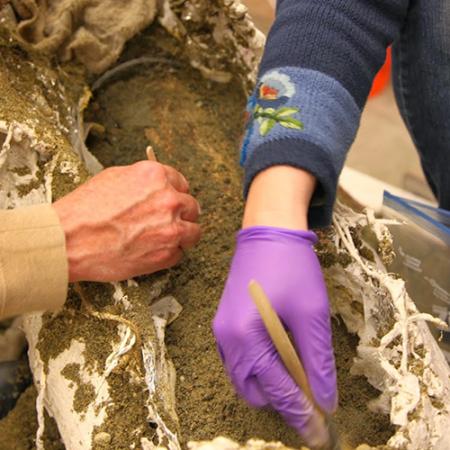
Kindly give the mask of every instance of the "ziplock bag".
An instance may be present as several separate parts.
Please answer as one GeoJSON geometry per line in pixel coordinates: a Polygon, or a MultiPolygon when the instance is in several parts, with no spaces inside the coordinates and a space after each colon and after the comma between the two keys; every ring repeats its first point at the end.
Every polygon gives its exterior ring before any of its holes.
{"type": "MultiPolygon", "coordinates": [[[[432,314],[450,325],[450,211],[437,208],[396,196],[385,191],[383,201],[383,213],[384,217],[398,220],[401,224],[388,226],[394,238],[394,246],[396,257],[388,270],[397,273],[406,281],[407,290],[420,311],[432,314]]],[[[450,364],[450,331],[437,329],[431,326],[448,361],[450,364]]]]}

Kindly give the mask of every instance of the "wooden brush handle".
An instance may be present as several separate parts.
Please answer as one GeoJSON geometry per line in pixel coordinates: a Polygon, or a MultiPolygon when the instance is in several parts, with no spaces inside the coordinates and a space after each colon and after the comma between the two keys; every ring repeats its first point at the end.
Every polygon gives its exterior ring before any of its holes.
{"type": "Polygon", "coordinates": [[[298,355],[276,312],[273,308],[269,300],[260,284],[253,280],[248,285],[249,292],[257,308],[270,337],[289,374],[294,380],[299,387],[321,415],[325,417],[325,414],[315,400],[310,387],[305,371],[298,355]]]}
{"type": "Polygon", "coordinates": [[[157,161],[157,159],[154,151],[152,146],[150,145],[146,147],[146,151],[147,159],[150,161],[157,161]]]}

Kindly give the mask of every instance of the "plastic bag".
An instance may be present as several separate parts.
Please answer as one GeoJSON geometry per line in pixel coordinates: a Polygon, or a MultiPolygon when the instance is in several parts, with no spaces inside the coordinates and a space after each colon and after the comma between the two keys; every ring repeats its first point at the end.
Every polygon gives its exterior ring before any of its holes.
{"type": "MultiPolygon", "coordinates": [[[[389,228],[394,237],[394,246],[396,257],[389,269],[405,279],[407,289],[420,311],[432,314],[438,317],[450,326],[450,211],[437,208],[395,196],[385,191],[383,201],[383,216],[396,219],[402,224],[396,225],[390,225],[389,228]]],[[[450,364],[450,331],[433,327],[432,331],[438,339],[445,356],[450,364]]]]}

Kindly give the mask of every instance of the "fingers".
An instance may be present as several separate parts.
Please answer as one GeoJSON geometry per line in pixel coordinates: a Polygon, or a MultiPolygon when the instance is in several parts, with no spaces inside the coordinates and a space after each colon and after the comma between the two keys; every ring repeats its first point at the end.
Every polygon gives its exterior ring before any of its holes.
{"type": "MultiPolygon", "coordinates": [[[[258,380],[255,376],[248,377],[244,382],[240,383],[245,386],[240,393],[243,398],[253,407],[257,408],[261,408],[266,406],[270,404],[258,380]]],[[[237,386],[238,384],[235,377],[233,383],[237,386]]]]}
{"type": "MultiPolygon", "coordinates": [[[[315,399],[322,409],[330,414],[334,412],[337,406],[337,390],[336,371],[332,340],[331,325],[329,311],[327,307],[317,307],[317,309],[308,311],[307,317],[295,314],[286,321],[286,323],[292,334],[297,349],[300,355],[315,399]]],[[[320,305],[319,299],[311,298],[311,303],[315,302],[320,305]]],[[[322,295],[326,295],[325,291],[322,295]]]]}
{"type": "Polygon", "coordinates": [[[188,194],[181,193],[177,195],[180,202],[179,207],[177,211],[181,220],[192,222],[197,222],[200,214],[200,206],[195,198],[188,194]]]}
{"type": "Polygon", "coordinates": [[[189,185],[185,177],[179,172],[175,169],[167,165],[163,165],[165,171],[169,182],[178,192],[185,193],[189,193],[189,185]]]}
{"type": "Polygon", "coordinates": [[[287,372],[278,356],[275,353],[271,358],[270,362],[266,360],[256,376],[259,384],[271,406],[281,414],[287,423],[295,429],[307,442],[311,448],[322,448],[329,440],[329,436],[326,424],[324,419],[314,408],[303,393],[297,386],[287,372]]]}
{"type": "Polygon", "coordinates": [[[180,239],[179,244],[182,249],[186,250],[191,248],[197,244],[200,239],[201,235],[201,229],[199,225],[195,223],[185,221],[181,220],[179,224],[180,230],[181,230],[180,235],[180,239]]]}

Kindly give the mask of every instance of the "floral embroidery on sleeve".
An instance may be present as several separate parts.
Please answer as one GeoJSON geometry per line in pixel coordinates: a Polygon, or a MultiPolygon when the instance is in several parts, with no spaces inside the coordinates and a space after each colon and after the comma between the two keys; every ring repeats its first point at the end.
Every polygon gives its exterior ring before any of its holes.
{"type": "Polygon", "coordinates": [[[262,138],[267,137],[277,124],[287,129],[304,130],[304,124],[299,118],[300,108],[295,106],[287,105],[289,101],[296,93],[296,86],[291,80],[290,76],[277,70],[273,70],[265,74],[259,81],[253,94],[249,99],[246,112],[246,135],[243,142],[241,156],[241,164],[243,164],[247,155],[247,150],[252,134],[257,130],[262,138]]]}
{"type": "Polygon", "coordinates": [[[295,86],[291,81],[289,76],[276,71],[272,71],[262,77],[257,87],[255,95],[256,100],[252,114],[252,118],[258,122],[260,135],[266,137],[277,123],[283,127],[292,129],[303,130],[303,124],[298,118],[292,117],[301,111],[296,107],[288,107],[284,106],[295,93],[295,86]]]}

